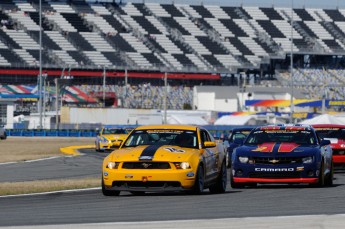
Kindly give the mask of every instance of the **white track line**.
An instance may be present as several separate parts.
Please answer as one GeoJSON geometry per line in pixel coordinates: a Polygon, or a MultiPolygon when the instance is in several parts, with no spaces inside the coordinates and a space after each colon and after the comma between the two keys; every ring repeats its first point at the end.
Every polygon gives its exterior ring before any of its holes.
{"type": "Polygon", "coordinates": [[[267,217],[251,217],[235,218],[213,219],[187,220],[148,221],[136,222],[116,222],[96,223],[74,224],[43,225],[0,227],[4,229],[11,228],[24,229],[67,229],[65,228],[74,229],[124,229],[122,228],[131,229],[181,229],[179,228],[188,229],[207,229],[211,228],[216,229],[223,229],[227,228],[236,229],[281,229],[294,228],[313,229],[317,228],[328,229],[344,229],[344,221],[345,215],[343,214],[327,215],[321,214],[319,215],[309,215],[289,216],[267,217]]]}
{"type": "Polygon", "coordinates": [[[28,160],[24,161],[12,162],[8,162],[0,163],[0,166],[3,165],[15,164],[22,163],[30,163],[35,162],[48,160],[60,158],[65,157],[65,158],[69,158],[74,157],[73,155],[70,155],[66,156],[55,156],[46,158],[38,159],[28,160]]]}
{"type": "Polygon", "coordinates": [[[65,193],[80,192],[93,190],[97,190],[101,189],[101,187],[97,187],[95,188],[91,188],[79,189],[75,189],[63,190],[47,192],[36,193],[22,194],[12,195],[0,196],[0,198],[20,197],[31,196],[37,196],[51,194],[65,193]]]}

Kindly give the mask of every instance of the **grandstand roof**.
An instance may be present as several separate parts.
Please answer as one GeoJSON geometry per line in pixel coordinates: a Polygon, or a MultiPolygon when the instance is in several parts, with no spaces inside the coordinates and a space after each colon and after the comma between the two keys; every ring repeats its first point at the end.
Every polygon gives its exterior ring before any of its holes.
{"type": "MultiPolygon", "coordinates": [[[[271,7],[273,5],[276,7],[291,7],[291,1],[281,0],[265,0],[267,1],[259,0],[231,1],[225,0],[168,0],[170,1],[164,0],[145,0],[145,2],[170,4],[174,3],[179,4],[185,4],[198,5],[202,4],[207,5],[215,5],[234,6],[238,6],[243,5],[248,6],[271,7]]],[[[294,7],[304,8],[308,7],[329,8],[344,7],[344,4],[340,1],[335,0],[331,1],[317,0],[311,1],[294,1],[294,7]]],[[[134,2],[141,3],[144,1],[142,0],[121,0],[122,3],[130,2],[134,2]]],[[[111,2],[114,0],[86,0],[92,2],[98,1],[99,2],[111,2]]],[[[116,2],[120,3],[120,0],[116,0],[116,2]]],[[[79,1],[77,0],[70,0],[73,1],[79,1]]]]}

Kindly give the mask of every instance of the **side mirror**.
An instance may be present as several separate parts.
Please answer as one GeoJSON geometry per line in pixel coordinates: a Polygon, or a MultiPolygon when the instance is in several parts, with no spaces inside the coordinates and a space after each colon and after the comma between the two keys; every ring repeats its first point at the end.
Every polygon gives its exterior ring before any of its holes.
{"type": "Polygon", "coordinates": [[[244,141],[244,139],[236,139],[235,138],[234,143],[238,145],[243,145],[244,141]]]}
{"type": "Polygon", "coordinates": [[[322,139],[320,144],[321,146],[330,145],[331,144],[330,140],[328,140],[322,139]]]}
{"type": "Polygon", "coordinates": [[[204,143],[204,147],[207,148],[211,148],[216,147],[216,143],[214,142],[209,141],[205,141],[204,143]]]}

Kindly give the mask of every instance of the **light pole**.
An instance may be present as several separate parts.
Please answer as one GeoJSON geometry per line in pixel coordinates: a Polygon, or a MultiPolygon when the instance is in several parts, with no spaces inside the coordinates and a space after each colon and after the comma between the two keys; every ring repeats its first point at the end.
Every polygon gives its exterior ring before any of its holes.
{"type": "Polygon", "coordinates": [[[164,79],[165,92],[164,93],[164,99],[163,103],[164,101],[163,107],[164,105],[164,124],[167,124],[167,98],[168,94],[167,85],[167,79],[168,75],[167,72],[165,72],[164,79]]]}
{"type": "MultiPolygon", "coordinates": [[[[41,75],[43,77],[41,78],[43,81],[43,90],[42,88],[43,94],[43,102],[42,100],[43,104],[43,126],[41,127],[46,128],[45,126],[46,114],[46,99],[47,99],[46,95],[47,91],[47,87],[46,83],[48,74],[46,73],[45,73],[41,75]]],[[[48,98],[49,100],[49,97],[48,98]]]]}
{"type": "Polygon", "coordinates": [[[106,83],[106,69],[104,65],[103,70],[103,108],[105,108],[105,97],[106,83]]]}
{"type": "Polygon", "coordinates": [[[39,28],[40,26],[39,35],[39,91],[39,107],[38,105],[39,113],[39,120],[40,130],[42,127],[42,89],[42,2],[43,1],[39,0],[39,28]]]}
{"type": "Polygon", "coordinates": [[[294,16],[293,5],[293,0],[291,0],[291,40],[291,45],[290,62],[290,69],[291,87],[290,105],[290,123],[293,123],[294,103],[293,105],[294,88],[294,84],[293,67],[293,27],[294,19],[293,14],[294,16]]]}

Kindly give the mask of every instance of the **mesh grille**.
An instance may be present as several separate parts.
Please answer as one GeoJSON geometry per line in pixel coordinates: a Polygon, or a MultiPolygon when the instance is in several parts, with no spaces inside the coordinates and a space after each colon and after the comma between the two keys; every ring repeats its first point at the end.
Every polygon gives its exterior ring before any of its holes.
{"type": "Polygon", "coordinates": [[[300,157],[254,157],[251,159],[253,159],[255,164],[289,164],[302,163],[302,158],[300,157]]]}
{"type": "Polygon", "coordinates": [[[124,162],[122,166],[123,169],[169,169],[171,168],[169,163],[165,162],[124,162]]]}

